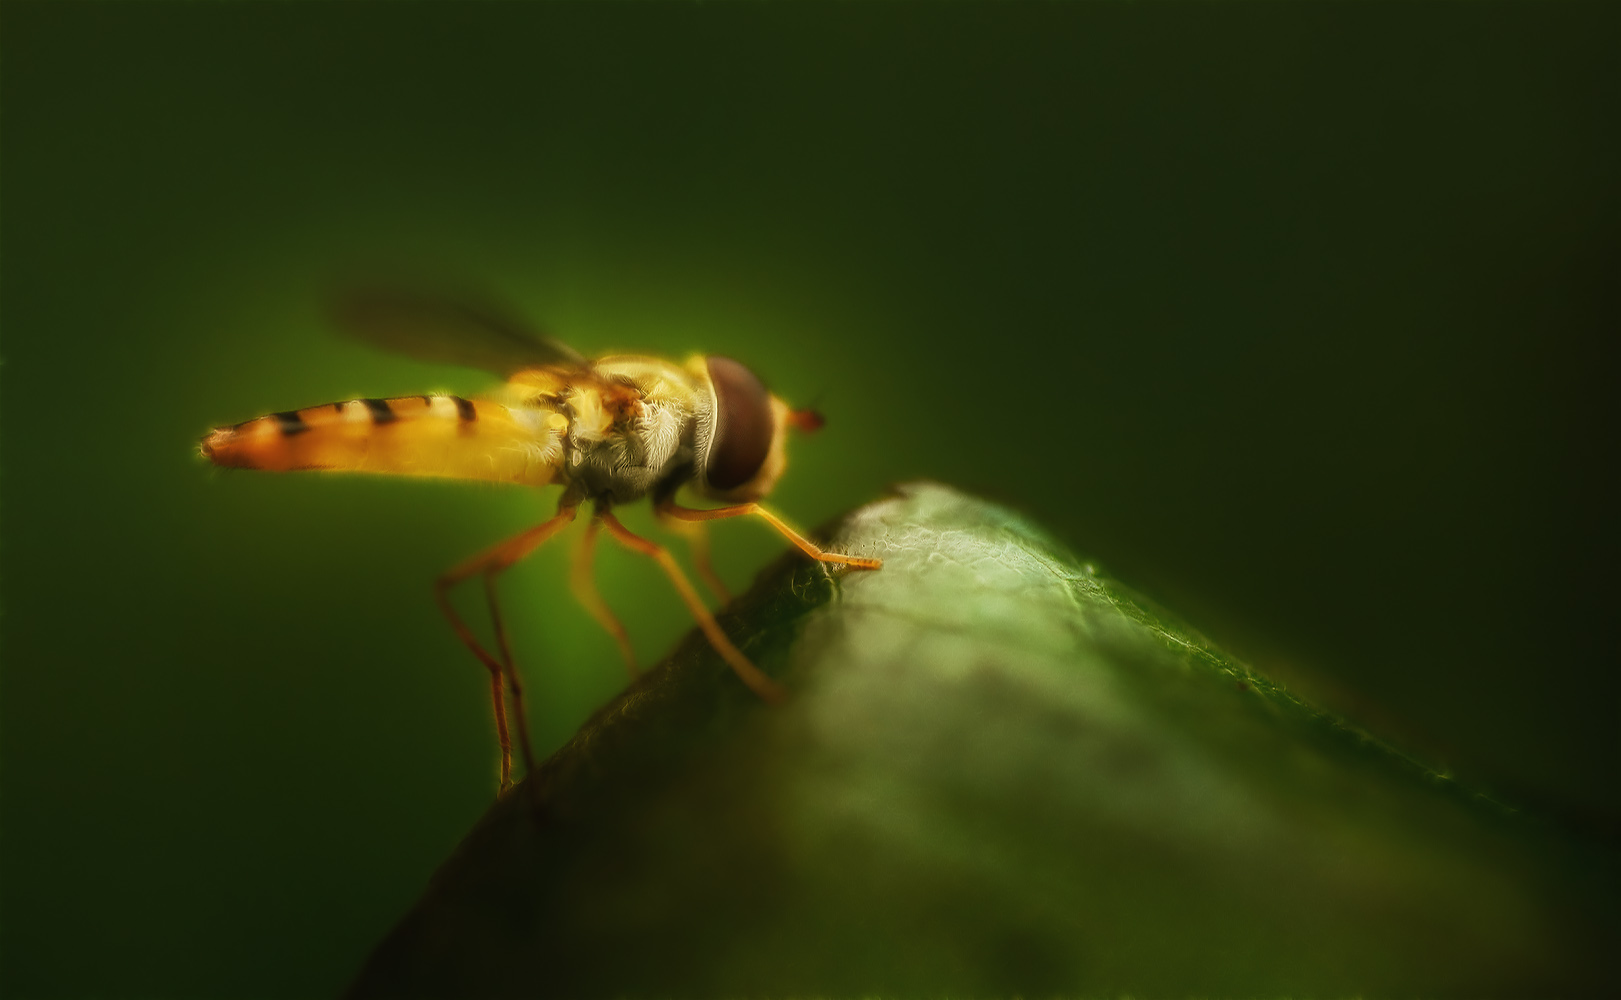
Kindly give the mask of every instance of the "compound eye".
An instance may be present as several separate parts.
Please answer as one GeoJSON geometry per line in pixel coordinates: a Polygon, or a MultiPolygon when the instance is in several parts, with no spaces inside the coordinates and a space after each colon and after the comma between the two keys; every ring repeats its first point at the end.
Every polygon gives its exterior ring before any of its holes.
{"type": "Polygon", "coordinates": [[[713,356],[706,359],[717,402],[716,429],[704,476],[711,487],[722,491],[731,490],[748,482],[756,476],[768,456],[774,435],[774,417],[770,394],[756,376],[739,362],[725,357],[713,356]]]}

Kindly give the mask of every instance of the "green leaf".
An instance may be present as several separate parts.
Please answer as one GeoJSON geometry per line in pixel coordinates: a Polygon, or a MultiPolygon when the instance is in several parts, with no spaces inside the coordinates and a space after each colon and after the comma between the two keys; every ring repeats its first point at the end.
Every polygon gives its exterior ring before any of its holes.
{"type": "Polygon", "coordinates": [[[840,572],[792,555],[766,571],[721,621],[748,654],[795,692],[785,708],[761,705],[697,636],[596,715],[532,780],[494,805],[367,965],[351,996],[864,995],[1504,995],[1585,991],[1606,974],[1597,944],[1615,928],[1592,916],[1609,896],[1613,855],[1557,835],[1290,695],[1070,554],[1012,512],[935,484],[914,484],[846,516],[830,534],[835,550],[884,558],[880,572],[840,572]]]}

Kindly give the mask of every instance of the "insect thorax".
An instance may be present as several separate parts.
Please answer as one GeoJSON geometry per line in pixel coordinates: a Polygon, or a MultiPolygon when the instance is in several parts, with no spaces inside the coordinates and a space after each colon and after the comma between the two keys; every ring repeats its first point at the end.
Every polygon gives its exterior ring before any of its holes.
{"type": "Polygon", "coordinates": [[[604,359],[593,368],[600,381],[575,385],[565,402],[569,423],[564,451],[565,473],[573,489],[588,497],[621,504],[640,499],[681,468],[692,466],[694,451],[694,436],[702,401],[684,370],[652,358],[604,359]]]}

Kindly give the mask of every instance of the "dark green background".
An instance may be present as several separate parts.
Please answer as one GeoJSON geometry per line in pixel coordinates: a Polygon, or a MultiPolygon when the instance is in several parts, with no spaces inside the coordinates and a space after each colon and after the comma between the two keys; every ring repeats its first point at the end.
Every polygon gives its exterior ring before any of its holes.
{"type": "MultiPolygon", "coordinates": [[[[480,674],[433,611],[427,584],[441,568],[549,512],[552,496],[464,484],[212,473],[194,455],[208,425],[352,396],[481,389],[480,376],[372,354],[330,339],[318,318],[319,289],[347,269],[385,265],[483,283],[583,349],[731,353],[831,419],[821,438],[799,442],[777,505],[809,525],[909,477],[931,476],[1014,504],[1273,675],[1493,789],[1602,834],[1616,825],[1613,496],[1600,489],[1611,467],[1618,210],[1617,18],[1604,6],[984,6],[6,4],[3,17],[3,646],[1,983],[7,995],[313,995],[338,989],[491,797],[495,765],[480,674]]],[[[567,598],[562,545],[511,575],[506,591],[545,749],[557,744],[623,680],[611,644],[567,598]]],[[[651,567],[605,551],[602,584],[650,661],[688,624],[651,567]]],[[[738,586],[781,545],[757,525],[717,531],[723,571],[738,586]]]]}

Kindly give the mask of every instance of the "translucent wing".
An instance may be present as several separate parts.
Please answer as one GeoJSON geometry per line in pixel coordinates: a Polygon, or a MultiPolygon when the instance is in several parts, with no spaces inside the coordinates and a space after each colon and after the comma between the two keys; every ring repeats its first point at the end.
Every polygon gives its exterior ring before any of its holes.
{"type": "Polygon", "coordinates": [[[446,295],[397,289],[366,288],[347,291],[333,297],[329,313],[340,332],[351,339],[425,361],[475,368],[506,377],[517,371],[549,365],[581,365],[586,360],[578,352],[533,330],[527,323],[498,307],[446,295]]]}

